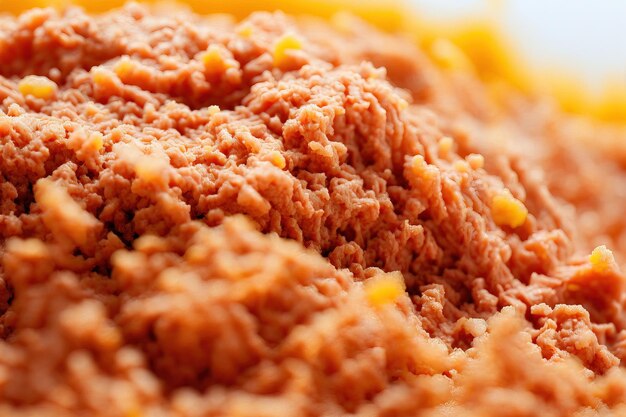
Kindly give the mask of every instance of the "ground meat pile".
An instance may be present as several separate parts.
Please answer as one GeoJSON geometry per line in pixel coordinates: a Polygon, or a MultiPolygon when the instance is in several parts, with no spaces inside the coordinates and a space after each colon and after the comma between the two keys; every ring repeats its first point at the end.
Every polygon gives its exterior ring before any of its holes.
{"type": "Polygon", "coordinates": [[[98,17],[78,11],[32,10],[18,17],[0,17],[0,415],[21,416],[398,416],[590,416],[626,413],[626,348],[625,277],[619,268],[626,254],[626,155],[621,128],[563,115],[550,100],[486,86],[469,70],[439,69],[412,41],[378,32],[355,18],[340,14],[331,23],[259,12],[239,23],[226,16],[201,17],[183,10],[130,5],[98,17]]]}

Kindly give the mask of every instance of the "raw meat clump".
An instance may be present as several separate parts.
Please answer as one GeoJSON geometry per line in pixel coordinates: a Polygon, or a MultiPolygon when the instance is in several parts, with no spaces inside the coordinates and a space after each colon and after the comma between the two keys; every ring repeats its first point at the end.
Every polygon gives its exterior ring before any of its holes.
{"type": "Polygon", "coordinates": [[[619,363],[626,358],[625,276],[619,268],[626,254],[626,155],[623,129],[562,114],[548,99],[502,90],[497,96],[469,70],[440,69],[410,40],[382,33],[349,16],[338,16],[332,23],[258,12],[240,23],[225,16],[202,17],[183,10],[133,6],[92,17],[79,10],[32,10],[17,17],[0,16],[0,415],[193,416],[588,416],[626,413],[626,373],[619,363]]]}

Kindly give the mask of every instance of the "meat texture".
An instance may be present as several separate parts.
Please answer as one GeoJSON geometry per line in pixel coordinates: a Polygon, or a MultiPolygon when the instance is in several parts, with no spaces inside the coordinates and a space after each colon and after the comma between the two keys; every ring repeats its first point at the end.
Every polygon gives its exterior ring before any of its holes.
{"type": "Polygon", "coordinates": [[[202,17],[183,10],[131,5],[104,15],[90,16],[79,10],[32,10],[18,17],[0,16],[0,415],[213,416],[450,416],[588,416],[626,413],[626,322],[622,263],[626,254],[626,222],[621,210],[626,202],[626,152],[608,152],[606,144],[626,139],[622,128],[562,114],[545,96],[530,97],[502,87],[497,94],[470,71],[436,67],[425,52],[403,37],[382,33],[344,14],[329,22],[257,12],[241,23],[224,16],[202,17]]]}

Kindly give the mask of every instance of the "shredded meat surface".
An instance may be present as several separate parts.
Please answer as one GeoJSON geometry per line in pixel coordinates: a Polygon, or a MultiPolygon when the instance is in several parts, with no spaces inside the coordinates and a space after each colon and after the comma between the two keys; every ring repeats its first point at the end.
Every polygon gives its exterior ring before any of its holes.
{"type": "Polygon", "coordinates": [[[23,416],[397,416],[589,416],[626,414],[626,348],[625,277],[620,268],[626,256],[626,153],[607,145],[626,139],[621,128],[562,114],[547,98],[524,96],[506,88],[497,96],[471,72],[440,69],[410,40],[380,32],[344,14],[332,23],[258,12],[239,23],[226,16],[202,17],[183,10],[131,6],[95,17],[78,10],[31,10],[18,17],[0,16],[0,415],[23,416]]]}

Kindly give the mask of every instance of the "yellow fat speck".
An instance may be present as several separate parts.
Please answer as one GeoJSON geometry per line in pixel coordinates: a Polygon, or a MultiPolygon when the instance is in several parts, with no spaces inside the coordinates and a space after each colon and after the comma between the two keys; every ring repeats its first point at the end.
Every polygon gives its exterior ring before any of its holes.
{"type": "Polygon", "coordinates": [[[282,170],[286,167],[286,161],[284,157],[281,153],[277,151],[274,151],[270,153],[270,162],[277,167],[282,170]]]}
{"type": "Polygon", "coordinates": [[[221,70],[225,68],[226,64],[224,58],[221,53],[218,47],[214,45],[210,45],[206,52],[201,55],[201,60],[207,69],[214,70],[221,70]]]}
{"type": "Polygon", "coordinates": [[[95,71],[92,76],[93,80],[96,84],[104,84],[108,79],[104,73],[99,71],[95,71]]]}
{"type": "Polygon", "coordinates": [[[302,49],[302,41],[292,34],[287,34],[278,39],[274,47],[274,54],[273,52],[274,62],[275,66],[280,67],[284,66],[286,62],[288,56],[286,51],[293,50],[298,50],[302,49]]]}
{"type": "Polygon", "coordinates": [[[46,77],[40,76],[30,75],[21,80],[18,85],[18,89],[23,96],[31,95],[37,98],[46,99],[50,99],[56,94],[57,86],[54,82],[46,77]]]}
{"type": "Polygon", "coordinates": [[[493,197],[491,210],[494,221],[499,226],[507,226],[515,228],[523,225],[529,212],[523,203],[511,195],[510,192],[506,191],[493,197]]]}
{"type": "Polygon", "coordinates": [[[401,273],[396,271],[394,272],[378,275],[366,281],[364,285],[367,298],[370,304],[375,307],[379,307],[393,302],[405,293],[405,286],[403,277],[401,273]]]}
{"type": "Polygon", "coordinates": [[[130,59],[126,58],[122,58],[115,64],[113,68],[114,72],[119,76],[117,77],[123,78],[129,75],[133,70],[135,66],[135,65],[130,59]]]}
{"type": "Polygon", "coordinates": [[[594,270],[600,272],[608,270],[615,261],[612,251],[608,249],[605,245],[601,245],[594,249],[589,257],[589,260],[593,269],[594,270]]]}

